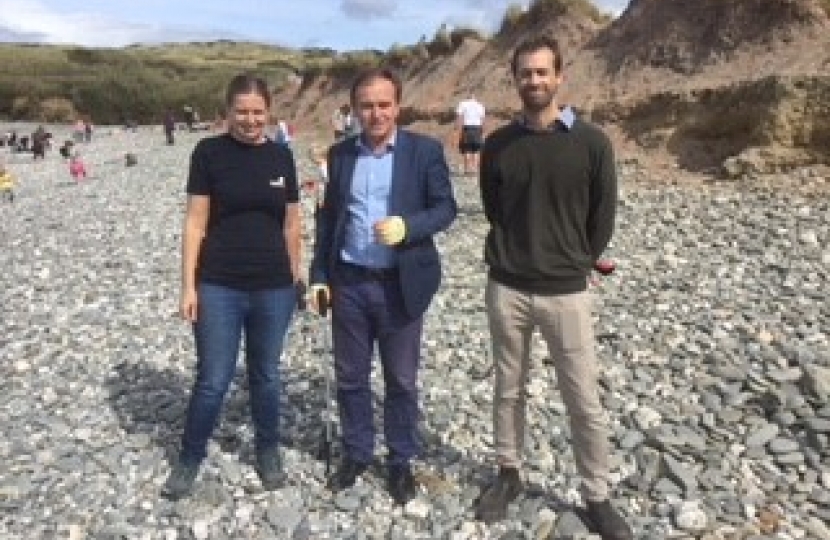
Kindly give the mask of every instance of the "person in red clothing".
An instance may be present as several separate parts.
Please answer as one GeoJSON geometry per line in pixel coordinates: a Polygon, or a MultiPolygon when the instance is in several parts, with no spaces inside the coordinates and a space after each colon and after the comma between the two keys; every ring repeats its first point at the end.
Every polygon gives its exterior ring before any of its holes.
{"type": "Polygon", "coordinates": [[[77,182],[87,177],[87,169],[85,164],[81,157],[80,153],[76,151],[70,159],[69,166],[69,172],[73,179],[77,182]]]}

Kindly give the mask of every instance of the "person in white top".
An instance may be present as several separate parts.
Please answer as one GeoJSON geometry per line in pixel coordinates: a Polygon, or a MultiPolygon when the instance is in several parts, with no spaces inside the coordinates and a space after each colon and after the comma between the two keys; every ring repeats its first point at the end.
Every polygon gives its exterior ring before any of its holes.
{"type": "Polygon", "coordinates": [[[469,98],[462,100],[458,105],[456,111],[457,118],[456,129],[459,150],[463,158],[463,171],[465,175],[478,173],[479,164],[479,156],[483,143],[483,131],[486,112],[484,105],[471,94],[469,98]]]}

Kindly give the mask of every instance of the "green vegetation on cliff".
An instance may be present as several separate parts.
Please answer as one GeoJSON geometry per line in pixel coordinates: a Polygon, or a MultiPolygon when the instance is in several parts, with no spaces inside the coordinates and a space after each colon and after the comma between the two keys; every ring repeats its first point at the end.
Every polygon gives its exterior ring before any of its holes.
{"type": "Polygon", "coordinates": [[[276,88],[308,62],[324,62],[335,52],[322,49],[299,51],[261,44],[221,41],[207,43],[171,44],[152,46],[139,45],[120,49],[89,48],[46,45],[0,44],[0,118],[15,120],[69,121],[80,115],[88,115],[97,123],[117,123],[132,120],[142,123],[158,122],[168,106],[178,111],[185,105],[192,105],[207,119],[220,109],[224,87],[232,76],[242,71],[250,71],[262,76],[276,88]]]}

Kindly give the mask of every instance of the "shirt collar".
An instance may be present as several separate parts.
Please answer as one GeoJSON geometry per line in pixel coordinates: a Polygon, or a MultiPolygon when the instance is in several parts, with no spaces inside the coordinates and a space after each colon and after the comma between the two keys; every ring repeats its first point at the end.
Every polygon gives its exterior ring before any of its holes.
{"type": "MultiPolygon", "coordinates": [[[[560,125],[570,132],[576,119],[576,114],[571,106],[566,106],[561,108],[557,119],[546,128],[551,131],[553,131],[560,125]]],[[[524,127],[528,127],[523,115],[516,119],[518,123],[524,127]]]]}
{"type": "MultiPolygon", "coordinates": [[[[364,141],[364,136],[365,135],[361,134],[356,137],[356,147],[358,151],[372,153],[373,149],[364,141]]],[[[389,141],[387,142],[384,150],[388,152],[394,150],[396,142],[397,136],[397,127],[391,137],[389,141]]]]}

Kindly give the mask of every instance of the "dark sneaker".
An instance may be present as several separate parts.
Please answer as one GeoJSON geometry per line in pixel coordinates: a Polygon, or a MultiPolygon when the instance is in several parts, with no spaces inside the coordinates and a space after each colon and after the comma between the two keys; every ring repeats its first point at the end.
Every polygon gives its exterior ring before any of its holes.
{"type": "Polygon", "coordinates": [[[283,471],[279,450],[275,448],[257,453],[256,462],[256,471],[260,479],[263,489],[267,491],[271,491],[279,489],[284,486],[285,480],[285,475],[283,471]]]}
{"type": "Polygon", "coordinates": [[[161,493],[163,497],[172,500],[178,500],[188,496],[192,493],[194,484],[199,468],[199,464],[195,463],[187,463],[179,461],[173,468],[163,486],[161,493]]]}
{"type": "Polygon", "coordinates": [[[407,464],[402,466],[390,466],[388,474],[387,488],[396,505],[405,505],[417,496],[417,491],[413,475],[411,469],[407,464]]]}
{"type": "Polygon", "coordinates": [[[593,532],[597,533],[601,536],[602,540],[633,540],[633,533],[631,529],[620,514],[614,509],[609,500],[606,500],[594,502],[588,500],[587,507],[587,516],[593,526],[593,532]]]}
{"type": "Polygon", "coordinates": [[[358,477],[368,468],[368,464],[354,461],[350,459],[346,458],[341,463],[336,472],[328,478],[327,486],[331,491],[336,492],[352,487],[355,483],[358,477]]]}
{"type": "Polygon", "coordinates": [[[520,478],[518,469],[509,467],[501,467],[495,481],[485,489],[479,499],[476,511],[476,519],[489,524],[506,519],[508,506],[523,490],[523,486],[520,478]]]}

